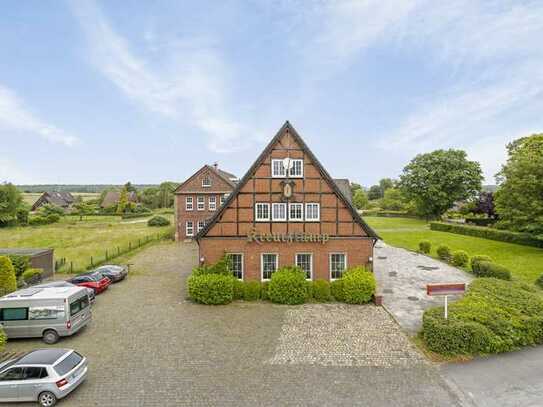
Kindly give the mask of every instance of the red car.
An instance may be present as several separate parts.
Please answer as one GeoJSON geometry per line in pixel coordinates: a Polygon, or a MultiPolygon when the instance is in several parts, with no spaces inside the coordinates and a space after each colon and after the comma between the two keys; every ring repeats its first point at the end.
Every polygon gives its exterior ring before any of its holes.
{"type": "Polygon", "coordinates": [[[112,281],[98,272],[91,272],[78,275],[68,280],[67,281],[75,285],[82,286],[90,288],[94,290],[95,294],[99,294],[106,290],[112,281]]]}

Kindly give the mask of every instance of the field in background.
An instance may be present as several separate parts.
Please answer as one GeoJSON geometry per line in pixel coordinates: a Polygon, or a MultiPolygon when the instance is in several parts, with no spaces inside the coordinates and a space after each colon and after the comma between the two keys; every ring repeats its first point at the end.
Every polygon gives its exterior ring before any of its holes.
{"type": "MultiPolygon", "coordinates": [[[[22,193],[23,200],[29,205],[33,205],[36,201],[42,194],[43,193],[22,193]]],[[[100,194],[98,193],[83,193],[71,192],[74,197],[82,196],[80,197],[85,201],[86,201],[99,198],[100,194]]]]}
{"type": "Polygon", "coordinates": [[[431,257],[437,257],[436,251],[437,245],[444,244],[454,250],[464,250],[471,256],[481,254],[489,255],[498,263],[503,265],[510,269],[515,278],[531,284],[543,273],[543,249],[489,240],[480,238],[430,230],[428,225],[424,220],[401,218],[369,217],[363,217],[367,222],[383,239],[387,244],[412,250],[418,250],[418,243],[425,239],[432,243],[431,257]]]}
{"type": "MultiPolygon", "coordinates": [[[[121,220],[118,216],[90,216],[79,222],[79,216],[64,216],[59,223],[44,226],[5,228],[0,230],[0,247],[55,248],[55,259],[66,258],[67,266],[72,262],[75,270],[81,270],[89,264],[91,256],[95,259],[103,258],[106,250],[111,254],[115,252],[118,246],[121,250],[127,249],[129,242],[133,246],[147,237],[156,238],[157,234],[162,234],[169,230],[172,226],[162,227],[148,227],[146,222],[149,218],[121,220]]],[[[162,215],[169,218],[173,223],[173,215],[162,215]]]]}

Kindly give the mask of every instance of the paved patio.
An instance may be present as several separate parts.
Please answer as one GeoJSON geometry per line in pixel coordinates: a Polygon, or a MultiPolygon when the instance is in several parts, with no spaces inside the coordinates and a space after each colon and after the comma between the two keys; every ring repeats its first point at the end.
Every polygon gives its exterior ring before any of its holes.
{"type": "MultiPolygon", "coordinates": [[[[58,406],[168,407],[173,406],[314,406],[361,405],[369,407],[460,406],[457,396],[440,375],[437,368],[424,361],[399,328],[383,309],[373,306],[348,306],[344,304],[308,304],[301,306],[282,306],[264,302],[245,303],[237,302],[224,306],[197,305],[185,300],[185,280],[197,260],[196,245],[166,243],[145,249],[131,260],[133,272],[126,281],[114,285],[98,298],[93,310],[93,323],[74,337],[64,339],[55,346],[75,348],[89,359],[89,376],[87,381],[58,406]]],[[[7,351],[23,351],[45,346],[39,339],[9,341],[7,351]]]]}
{"type": "MultiPolygon", "coordinates": [[[[411,334],[415,334],[420,330],[422,322],[422,315],[425,309],[432,306],[443,305],[444,299],[440,297],[430,297],[426,295],[426,285],[430,283],[468,283],[472,280],[471,276],[463,271],[442,262],[421,254],[390,246],[380,240],[376,245],[374,256],[374,270],[380,292],[383,296],[383,304],[405,330],[411,334]]],[[[453,301],[457,299],[451,296],[448,301],[453,301]]]]}

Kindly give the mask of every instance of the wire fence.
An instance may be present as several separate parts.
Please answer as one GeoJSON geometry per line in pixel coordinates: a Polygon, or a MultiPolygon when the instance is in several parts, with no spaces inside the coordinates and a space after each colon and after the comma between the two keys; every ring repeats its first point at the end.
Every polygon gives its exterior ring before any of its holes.
{"type": "Polygon", "coordinates": [[[130,241],[124,246],[116,246],[104,249],[103,253],[97,253],[88,258],[88,263],[83,268],[79,268],[71,261],[65,258],[60,258],[55,261],[55,270],[58,272],[62,272],[76,274],[83,272],[101,265],[121,256],[129,253],[153,242],[156,242],[162,240],[169,240],[173,239],[173,230],[168,230],[168,231],[147,236],[130,241]]]}

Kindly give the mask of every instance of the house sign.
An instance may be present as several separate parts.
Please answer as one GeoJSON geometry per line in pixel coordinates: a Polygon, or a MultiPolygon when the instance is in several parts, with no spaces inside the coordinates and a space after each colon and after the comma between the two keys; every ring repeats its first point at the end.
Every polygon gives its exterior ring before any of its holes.
{"type": "Polygon", "coordinates": [[[289,233],[258,233],[254,228],[247,234],[247,242],[255,242],[259,244],[267,242],[277,242],[284,243],[301,242],[320,243],[324,244],[331,239],[328,234],[316,234],[303,232],[289,233]]]}

